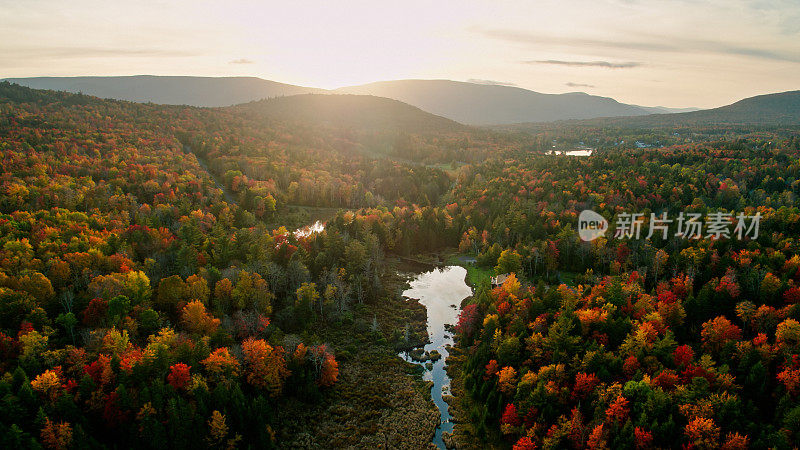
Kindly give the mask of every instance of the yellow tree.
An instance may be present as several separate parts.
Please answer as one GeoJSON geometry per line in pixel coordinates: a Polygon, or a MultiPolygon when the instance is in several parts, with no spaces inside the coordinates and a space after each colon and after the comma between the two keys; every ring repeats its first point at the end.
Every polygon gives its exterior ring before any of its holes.
{"type": "Polygon", "coordinates": [[[46,307],[51,299],[56,295],[49,279],[38,271],[34,273],[20,278],[20,285],[22,289],[32,295],[37,301],[40,306],[46,307]]]}
{"type": "Polygon", "coordinates": [[[313,316],[313,308],[319,298],[319,294],[317,291],[315,283],[303,283],[296,291],[297,300],[295,304],[298,317],[306,326],[313,316]]]}
{"type": "Polygon", "coordinates": [[[47,418],[43,427],[40,435],[42,443],[47,449],[60,450],[68,448],[72,442],[72,428],[69,423],[65,422],[54,423],[48,418],[47,418]]]}
{"type": "Polygon", "coordinates": [[[244,360],[248,370],[247,379],[250,384],[258,388],[266,390],[273,396],[279,395],[283,387],[284,381],[291,373],[287,367],[283,347],[277,347],[273,348],[262,339],[249,338],[242,343],[242,349],[244,356],[244,360]]]}
{"type": "Polygon", "coordinates": [[[240,364],[238,360],[229,352],[228,348],[223,347],[215,350],[205,359],[201,361],[206,370],[218,377],[221,376],[237,376],[240,364]]]}
{"type": "Polygon", "coordinates": [[[500,391],[507,395],[513,395],[516,388],[516,370],[512,367],[508,366],[501,369],[499,375],[498,384],[500,391]]]}
{"type": "Polygon", "coordinates": [[[46,397],[52,399],[56,396],[61,385],[61,381],[58,373],[52,370],[46,370],[45,372],[39,375],[33,380],[31,382],[32,389],[46,397]]]}
{"type": "Polygon", "coordinates": [[[694,417],[685,427],[685,434],[690,443],[696,448],[704,449],[717,448],[720,435],[720,428],[716,426],[712,418],[694,417]]]}
{"type": "Polygon", "coordinates": [[[187,287],[186,292],[188,298],[200,300],[203,304],[207,304],[210,294],[208,283],[204,278],[195,274],[190,276],[186,280],[187,287]]]}
{"type": "Polygon", "coordinates": [[[789,354],[795,353],[800,345],[800,323],[799,321],[789,318],[778,324],[776,331],[776,343],[780,349],[789,354]]]}
{"type": "Polygon", "coordinates": [[[178,275],[174,275],[161,280],[158,287],[158,293],[156,299],[156,305],[163,311],[167,311],[174,312],[177,304],[185,299],[188,287],[182,278],[178,275]]]}
{"type": "Polygon", "coordinates": [[[498,259],[495,269],[496,274],[511,273],[519,273],[522,266],[520,255],[513,249],[507,249],[502,251],[498,259]]]}
{"type": "Polygon", "coordinates": [[[223,278],[216,283],[214,291],[214,302],[213,307],[215,311],[228,313],[230,310],[232,298],[233,285],[230,279],[226,278],[223,278]]]}
{"type": "Polygon", "coordinates": [[[221,445],[227,436],[228,432],[228,427],[226,423],[226,417],[217,410],[214,410],[211,417],[208,422],[209,431],[208,442],[213,446],[217,447],[221,445]]]}
{"type": "Polygon", "coordinates": [[[502,285],[503,289],[509,294],[513,296],[518,297],[521,289],[521,284],[515,274],[511,273],[506,279],[502,285]]]}
{"type": "Polygon", "coordinates": [[[199,300],[193,300],[184,307],[181,314],[181,322],[186,329],[191,333],[195,333],[205,335],[210,335],[215,332],[220,324],[220,320],[214,317],[206,311],[205,305],[199,300]]]}

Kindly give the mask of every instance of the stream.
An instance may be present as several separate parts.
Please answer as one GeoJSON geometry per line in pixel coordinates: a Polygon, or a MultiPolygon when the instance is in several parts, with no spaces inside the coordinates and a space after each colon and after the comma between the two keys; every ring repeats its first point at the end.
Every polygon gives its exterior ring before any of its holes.
{"type": "Polygon", "coordinates": [[[197,153],[196,153],[188,146],[184,145],[183,148],[185,153],[190,154],[194,154],[195,158],[202,169],[206,171],[214,182],[218,189],[220,189],[222,192],[226,201],[230,204],[234,205],[238,203],[232,193],[228,191],[224,184],[220,182],[214,174],[209,169],[207,161],[197,153]]]}
{"type": "Polygon", "coordinates": [[[446,449],[442,435],[453,431],[453,425],[447,404],[442,397],[450,394],[450,380],[445,369],[449,346],[453,345],[452,333],[445,329],[445,325],[455,325],[459,315],[461,301],[472,294],[472,290],[465,282],[467,271],[462,266],[448,266],[415,275],[410,282],[410,288],[401,293],[405,297],[418,300],[427,309],[427,328],[430,341],[424,348],[426,357],[434,349],[442,356],[431,364],[427,361],[418,361],[411,357],[409,352],[402,352],[399,356],[407,361],[424,367],[423,380],[432,381],[431,397],[440,414],[440,423],[436,428],[433,443],[440,449],[446,449]]]}

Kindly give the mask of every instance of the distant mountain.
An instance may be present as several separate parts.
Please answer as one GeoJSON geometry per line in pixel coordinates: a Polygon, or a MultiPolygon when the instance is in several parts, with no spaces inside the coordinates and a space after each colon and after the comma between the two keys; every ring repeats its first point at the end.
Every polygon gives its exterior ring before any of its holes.
{"type": "MultiPolygon", "coordinates": [[[[730,105],[711,109],[691,112],[668,114],[656,114],[634,117],[598,118],[575,121],[564,121],[564,125],[593,127],[648,128],[681,127],[724,125],[766,126],[770,127],[783,126],[800,126],[800,91],[786,91],[788,92],[761,95],[743,99],[730,105]]],[[[551,125],[542,123],[530,123],[505,126],[500,128],[523,130],[537,130],[551,125]]]]}
{"type": "Polygon", "coordinates": [[[333,91],[285,84],[253,77],[197,77],[140,75],[116,77],[59,77],[11,78],[7,81],[33,88],[85,93],[104,98],[166,104],[182,104],[196,106],[229,106],[263,99],[293,96],[300,94],[352,94],[385,97],[399,102],[382,102],[374,98],[335,96],[335,100],[326,101],[318,95],[308,96],[298,100],[265,102],[259,106],[265,115],[283,113],[356,126],[360,121],[374,125],[424,125],[425,120],[431,120],[430,128],[453,127],[459,125],[452,121],[473,125],[501,125],[505,128],[525,129],[534,123],[565,121],[591,126],[656,127],[683,125],[735,124],[788,125],[800,124],[800,91],[763,95],[745,99],[730,105],[712,109],[687,112],[693,108],[675,109],[624,104],[610,98],[590,95],[585,93],[544,94],[512,86],[437,80],[407,80],[387,81],[341,88],[333,91]]]}
{"type": "Polygon", "coordinates": [[[285,84],[253,77],[182,77],[141,75],[117,77],[61,77],[11,78],[6,80],[32,88],[79,92],[105,98],[166,104],[183,104],[195,106],[227,106],[266,98],[311,93],[337,93],[371,95],[395,99],[429,112],[463,123],[476,125],[509,124],[523,122],[546,122],[560,120],[675,112],[667,108],[657,107],[652,108],[623,104],[609,98],[590,95],[584,93],[544,94],[512,86],[492,85],[444,80],[404,80],[380,82],[343,88],[333,91],[285,84]]]}
{"type": "Polygon", "coordinates": [[[418,108],[396,100],[374,96],[358,95],[331,95],[306,94],[286,97],[277,97],[235,106],[231,108],[242,112],[259,115],[265,118],[284,120],[294,120],[305,123],[315,123],[328,124],[340,127],[377,130],[404,130],[418,132],[446,132],[463,130],[469,127],[449,119],[426,112],[418,108]]]}
{"type": "Polygon", "coordinates": [[[727,106],[706,110],[682,114],[675,117],[667,116],[660,119],[685,121],[689,123],[713,123],[746,124],[800,125],[800,90],[761,95],[744,99],[727,106]]]}
{"type": "Polygon", "coordinates": [[[337,89],[336,93],[367,94],[396,99],[428,111],[466,124],[479,125],[508,124],[524,122],[545,122],[569,119],[577,119],[618,116],[634,116],[650,114],[654,111],[648,108],[620,103],[611,98],[596,96],[580,92],[560,94],[544,94],[512,86],[480,84],[445,80],[400,80],[379,82],[337,89]]]}
{"type": "Polygon", "coordinates": [[[227,106],[266,98],[320,92],[325,90],[285,84],[254,77],[208,77],[140,75],[136,76],[104,77],[56,77],[10,78],[5,80],[35,89],[45,89],[87,94],[99,97],[138,102],[150,102],[164,104],[203,106],[227,106]]]}
{"type": "Polygon", "coordinates": [[[692,112],[701,110],[701,108],[692,107],[682,108],[672,108],[660,106],[651,107],[643,106],[639,106],[652,114],[668,114],[677,113],[692,112]]]}

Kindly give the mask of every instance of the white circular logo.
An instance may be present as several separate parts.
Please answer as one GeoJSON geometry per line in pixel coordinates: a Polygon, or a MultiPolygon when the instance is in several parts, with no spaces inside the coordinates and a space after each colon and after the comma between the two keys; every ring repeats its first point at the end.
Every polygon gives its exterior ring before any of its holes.
{"type": "Polygon", "coordinates": [[[609,227],[608,222],[603,216],[591,210],[584,210],[579,214],[578,227],[578,234],[583,241],[591,241],[605,234],[609,227]]]}

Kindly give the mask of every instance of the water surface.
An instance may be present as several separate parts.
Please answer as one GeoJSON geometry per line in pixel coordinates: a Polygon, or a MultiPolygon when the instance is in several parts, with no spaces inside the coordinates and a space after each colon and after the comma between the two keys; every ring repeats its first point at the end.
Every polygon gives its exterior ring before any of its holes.
{"type": "Polygon", "coordinates": [[[295,237],[299,238],[306,237],[314,233],[322,232],[325,228],[325,223],[318,220],[312,224],[301,227],[294,231],[295,237]]]}
{"type": "MultiPolygon", "coordinates": [[[[472,294],[471,288],[465,283],[466,269],[459,266],[449,266],[416,275],[410,282],[410,288],[403,292],[403,296],[417,300],[427,309],[427,328],[430,341],[423,349],[427,352],[435,350],[441,354],[441,358],[433,363],[430,369],[426,367],[423,374],[423,380],[434,382],[430,396],[440,412],[440,424],[436,429],[433,443],[441,449],[446,449],[441,434],[454,430],[447,404],[443,399],[443,395],[450,395],[450,380],[445,370],[445,361],[448,355],[448,347],[453,345],[452,334],[445,329],[445,325],[455,325],[459,314],[461,301],[472,294]]],[[[407,361],[425,366],[425,362],[415,361],[404,351],[400,356],[407,361]]]]}
{"type": "Polygon", "coordinates": [[[569,150],[565,151],[559,150],[551,150],[546,153],[549,155],[555,155],[578,156],[591,156],[593,152],[593,149],[581,149],[577,150],[569,150]]]}

